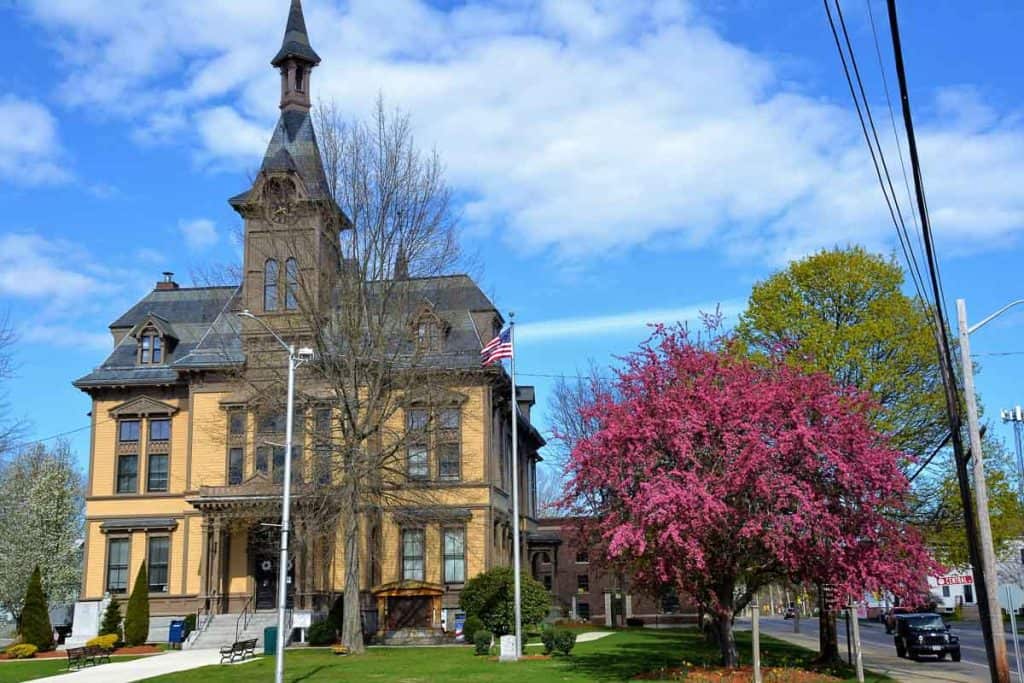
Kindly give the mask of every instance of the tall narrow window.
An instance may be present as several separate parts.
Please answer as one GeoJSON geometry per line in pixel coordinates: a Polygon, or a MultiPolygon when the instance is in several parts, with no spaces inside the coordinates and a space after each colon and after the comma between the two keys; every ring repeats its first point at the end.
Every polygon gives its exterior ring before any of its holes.
{"type": "Polygon", "coordinates": [[[458,481],[461,477],[460,412],[456,407],[440,410],[438,417],[437,444],[436,442],[438,465],[438,479],[445,481],[458,481]]]}
{"type": "Polygon", "coordinates": [[[577,579],[577,589],[579,593],[584,593],[589,592],[589,574],[578,574],[577,579]]]}
{"type": "Polygon", "coordinates": [[[169,419],[149,419],[149,441],[147,449],[147,492],[168,492],[169,447],[171,424],[169,419]]]}
{"type": "Polygon", "coordinates": [[[264,311],[276,311],[278,307],[278,262],[273,259],[269,259],[265,262],[264,277],[264,311]]]}
{"type": "Polygon", "coordinates": [[[120,538],[110,538],[108,542],[106,590],[111,593],[122,593],[127,592],[129,556],[129,538],[118,537],[120,538]]]}
{"type": "Polygon", "coordinates": [[[154,335],[152,338],[152,354],[151,359],[153,364],[162,363],[162,339],[158,336],[154,335]]]}
{"type": "Polygon", "coordinates": [[[448,528],[443,530],[443,543],[444,583],[463,583],[465,579],[465,530],[461,528],[448,528]]]}
{"type": "Polygon", "coordinates": [[[228,469],[228,485],[236,485],[241,483],[243,478],[243,474],[244,452],[242,448],[237,447],[229,448],[228,469]]]}
{"type": "Polygon", "coordinates": [[[168,489],[168,454],[161,454],[153,453],[148,456],[147,477],[147,490],[150,492],[166,492],[168,489]]]}
{"type": "Polygon", "coordinates": [[[261,472],[265,474],[269,472],[269,458],[270,446],[259,446],[256,450],[255,467],[256,471],[261,472]]]}
{"type": "Polygon", "coordinates": [[[427,427],[429,419],[429,413],[425,410],[415,409],[407,411],[407,426],[409,445],[407,449],[407,475],[409,479],[423,480],[429,478],[428,443],[427,427]]]}
{"type": "Polygon", "coordinates": [[[151,358],[152,336],[148,335],[144,335],[141,339],[140,362],[144,364],[149,364],[151,358]]]}
{"type": "Polygon", "coordinates": [[[148,545],[147,561],[148,565],[147,570],[150,593],[163,593],[168,591],[168,572],[169,536],[154,536],[149,538],[148,545]]]}
{"type": "Polygon", "coordinates": [[[424,529],[405,529],[402,533],[402,580],[424,580],[424,529]]]}
{"type": "Polygon", "coordinates": [[[288,258],[285,263],[286,267],[286,279],[285,308],[288,310],[296,310],[298,307],[298,297],[299,271],[297,262],[295,258],[288,258]]]}
{"type": "Polygon", "coordinates": [[[118,426],[118,450],[116,480],[115,488],[117,493],[136,493],[138,486],[138,445],[140,433],[140,420],[121,420],[118,426]]]}
{"type": "Polygon", "coordinates": [[[314,414],[314,461],[313,465],[315,469],[314,478],[319,485],[329,485],[332,481],[332,424],[330,408],[318,408],[314,414]]]}
{"type": "Polygon", "coordinates": [[[273,464],[273,481],[276,483],[283,483],[284,477],[285,447],[281,446],[272,446],[273,464]]]}

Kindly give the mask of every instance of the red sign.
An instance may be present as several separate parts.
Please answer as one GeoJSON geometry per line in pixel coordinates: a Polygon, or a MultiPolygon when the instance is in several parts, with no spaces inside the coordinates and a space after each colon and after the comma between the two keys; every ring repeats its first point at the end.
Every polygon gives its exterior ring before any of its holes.
{"type": "Polygon", "coordinates": [[[938,577],[937,582],[938,586],[963,585],[973,585],[973,575],[959,575],[957,576],[938,577]]]}

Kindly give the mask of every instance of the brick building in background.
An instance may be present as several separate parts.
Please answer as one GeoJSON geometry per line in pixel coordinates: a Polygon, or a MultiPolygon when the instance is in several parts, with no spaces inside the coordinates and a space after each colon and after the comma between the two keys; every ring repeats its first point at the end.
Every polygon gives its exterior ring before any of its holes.
{"type": "Polygon", "coordinates": [[[679,596],[672,590],[660,596],[651,596],[632,587],[628,577],[605,571],[586,545],[578,542],[575,518],[539,518],[535,530],[527,534],[527,570],[552,593],[552,610],[558,612],[557,617],[609,626],[625,626],[627,618],[641,619],[645,625],[675,625],[683,623],[696,623],[698,616],[697,606],[685,596],[679,596]]]}

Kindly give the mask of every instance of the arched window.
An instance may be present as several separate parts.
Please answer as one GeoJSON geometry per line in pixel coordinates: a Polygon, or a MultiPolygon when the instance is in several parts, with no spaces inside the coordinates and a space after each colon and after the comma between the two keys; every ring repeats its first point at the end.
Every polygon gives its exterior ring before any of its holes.
{"type": "Polygon", "coordinates": [[[278,305],[278,264],[276,260],[272,259],[268,259],[265,264],[264,273],[264,311],[273,311],[277,309],[278,305]]]}
{"type": "Polygon", "coordinates": [[[294,310],[298,308],[297,296],[298,294],[298,281],[299,271],[297,262],[295,258],[288,258],[286,261],[286,279],[285,308],[288,310],[294,310]]]}

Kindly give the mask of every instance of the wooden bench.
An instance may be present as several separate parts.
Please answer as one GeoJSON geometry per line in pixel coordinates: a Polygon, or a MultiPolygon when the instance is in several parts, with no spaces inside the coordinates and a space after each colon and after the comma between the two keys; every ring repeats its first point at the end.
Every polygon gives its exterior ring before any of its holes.
{"type": "Polygon", "coordinates": [[[254,656],[257,640],[255,639],[247,639],[249,640],[236,641],[232,645],[221,647],[219,651],[221,656],[221,663],[229,662],[233,663],[237,658],[240,662],[248,656],[254,656]]]}
{"type": "Polygon", "coordinates": [[[98,646],[85,646],[76,648],[67,648],[66,652],[69,670],[73,668],[80,668],[87,665],[94,665],[105,663],[110,663],[110,658],[111,650],[98,646]]]}

